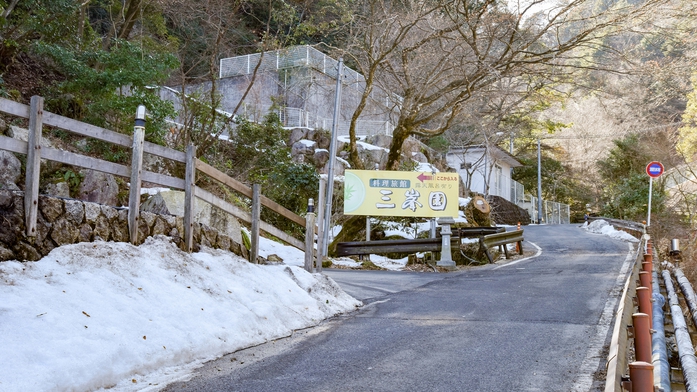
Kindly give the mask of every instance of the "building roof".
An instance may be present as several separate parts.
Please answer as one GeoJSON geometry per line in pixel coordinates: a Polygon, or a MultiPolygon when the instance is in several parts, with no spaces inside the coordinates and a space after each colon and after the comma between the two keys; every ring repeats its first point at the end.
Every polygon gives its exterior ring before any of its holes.
{"type": "MultiPolygon", "coordinates": [[[[497,146],[493,145],[488,147],[488,151],[490,156],[495,160],[507,163],[511,167],[521,167],[524,165],[512,155],[506,151],[497,146]]],[[[447,154],[461,154],[471,152],[471,153],[478,152],[484,153],[487,149],[487,146],[483,145],[471,145],[464,147],[450,148],[447,154]]]]}

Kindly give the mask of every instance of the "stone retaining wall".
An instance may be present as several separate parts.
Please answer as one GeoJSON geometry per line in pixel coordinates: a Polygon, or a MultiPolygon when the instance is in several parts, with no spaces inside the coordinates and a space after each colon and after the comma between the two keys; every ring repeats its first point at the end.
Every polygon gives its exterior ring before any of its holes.
{"type": "MultiPolygon", "coordinates": [[[[18,191],[0,190],[0,260],[35,261],[46,255],[54,248],[62,245],[99,240],[122,242],[129,242],[127,217],[128,208],[116,208],[95,203],[71,199],[46,196],[39,196],[39,200],[36,237],[27,237],[24,214],[24,192],[18,191]]],[[[169,236],[180,248],[184,249],[183,232],[183,218],[170,215],[158,215],[147,212],[141,212],[139,223],[139,239],[142,243],[146,237],[160,234],[169,236]]],[[[228,237],[203,224],[194,224],[194,234],[195,252],[202,245],[214,248],[228,250],[248,259],[248,253],[246,248],[228,237]]]]}

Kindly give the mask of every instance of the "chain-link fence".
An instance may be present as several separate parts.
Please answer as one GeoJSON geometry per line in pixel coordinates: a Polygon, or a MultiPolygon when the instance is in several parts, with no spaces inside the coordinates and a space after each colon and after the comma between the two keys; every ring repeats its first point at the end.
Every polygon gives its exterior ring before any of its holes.
{"type": "Polygon", "coordinates": [[[538,222],[538,198],[529,195],[529,200],[524,201],[521,207],[527,209],[530,214],[531,220],[532,223],[551,224],[570,224],[570,205],[562,203],[544,200],[542,199],[541,222],[538,222]]]}
{"type": "MultiPolygon", "coordinates": [[[[319,129],[331,130],[333,120],[329,118],[324,118],[304,110],[296,108],[289,108],[287,107],[279,110],[279,115],[282,125],[289,128],[300,127],[319,129]]],[[[356,136],[364,136],[380,134],[391,135],[394,129],[394,125],[388,121],[358,120],[356,126],[356,136]]],[[[337,125],[337,136],[343,136],[348,135],[350,123],[347,121],[340,121],[337,125]]]]}
{"type": "MultiPolygon", "coordinates": [[[[310,68],[336,80],[338,72],[338,61],[314,48],[306,46],[294,46],[279,50],[221,59],[219,73],[220,78],[248,75],[252,74],[259,64],[258,72],[273,72],[293,68],[310,68]]],[[[365,89],[366,85],[364,76],[351,68],[344,66],[342,74],[342,85],[347,89],[352,90],[361,95],[365,89]]],[[[374,85],[370,94],[370,98],[388,108],[400,106],[404,98],[374,85]]]]}

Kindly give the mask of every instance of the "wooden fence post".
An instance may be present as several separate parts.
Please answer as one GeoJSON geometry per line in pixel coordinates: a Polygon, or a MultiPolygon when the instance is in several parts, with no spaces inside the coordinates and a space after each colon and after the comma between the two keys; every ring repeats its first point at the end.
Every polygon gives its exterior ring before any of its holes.
{"type": "Polygon", "coordinates": [[[315,222],[314,201],[310,198],[308,201],[308,206],[306,218],[305,243],[305,247],[304,266],[305,270],[311,273],[313,272],[314,256],[314,244],[315,226],[315,222]]]}
{"type": "Polygon", "coordinates": [[[133,245],[138,245],[138,235],[140,198],[141,184],[142,164],[144,141],[145,111],[145,107],[141,105],[137,108],[133,137],[131,164],[128,220],[130,241],[133,245]]]}
{"type": "Polygon", "coordinates": [[[186,155],[185,193],[184,217],[185,245],[188,252],[192,252],[193,248],[193,243],[194,221],[193,221],[195,197],[195,174],[196,170],[195,165],[195,155],[196,147],[192,144],[188,144],[186,155]]]}
{"type": "Polygon", "coordinates": [[[257,261],[259,253],[259,239],[260,227],[259,223],[260,221],[261,203],[260,197],[261,191],[261,184],[253,184],[252,210],[251,225],[251,237],[250,262],[257,264],[257,261]]]}
{"type": "Polygon", "coordinates": [[[38,196],[40,172],[41,147],[43,115],[43,105],[44,99],[39,96],[32,96],[30,105],[28,142],[27,153],[27,159],[25,181],[25,193],[24,200],[25,218],[26,236],[31,237],[36,236],[36,229],[38,210],[38,196]]]}
{"type": "Polygon", "coordinates": [[[316,219],[317,225],[317,248],[316,267],[318,272],[322,272],[322,262],[324,259],[324,246],[323,241],[324,219],[324,215],[325,209],[323,209],[326,190],[326,180],[320,177],[319,188],[319,194],[317,206],[318,206],[318,211],[316,219]]]}

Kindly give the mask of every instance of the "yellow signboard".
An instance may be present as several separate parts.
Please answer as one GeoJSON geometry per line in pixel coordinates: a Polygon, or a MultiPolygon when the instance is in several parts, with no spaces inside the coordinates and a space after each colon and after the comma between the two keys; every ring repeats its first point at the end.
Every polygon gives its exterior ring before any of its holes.
{"type": "Polygon", "coordinates": [[[458,217],[459,177],[458,173],[444,173],[392,171],[346,170],[344,186],[344,214],[350,215],[423,217],[458,217]]]}

